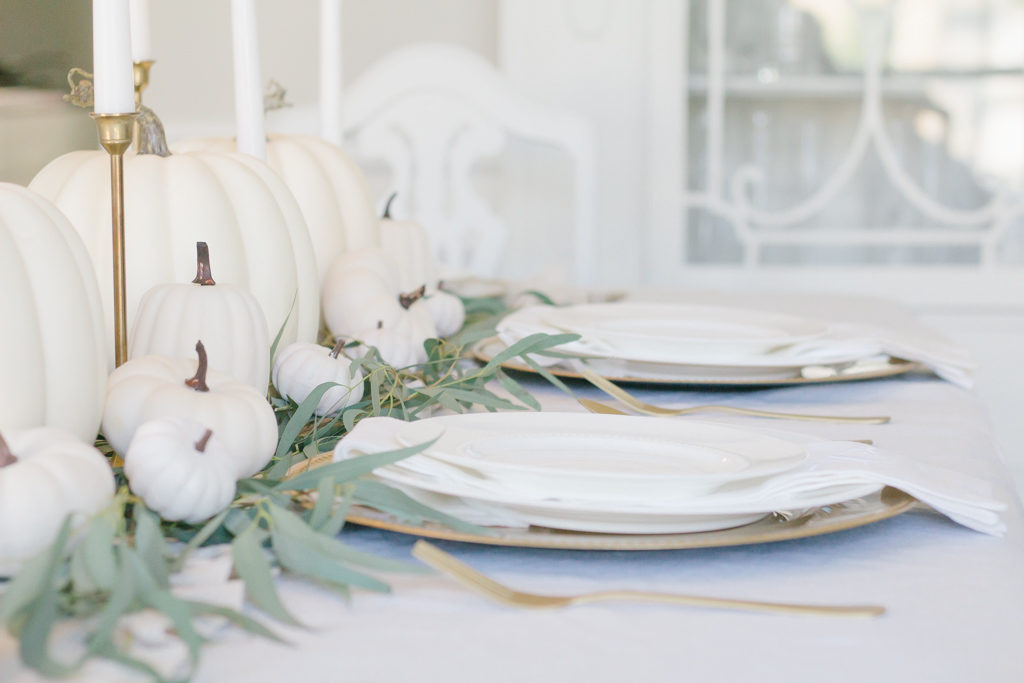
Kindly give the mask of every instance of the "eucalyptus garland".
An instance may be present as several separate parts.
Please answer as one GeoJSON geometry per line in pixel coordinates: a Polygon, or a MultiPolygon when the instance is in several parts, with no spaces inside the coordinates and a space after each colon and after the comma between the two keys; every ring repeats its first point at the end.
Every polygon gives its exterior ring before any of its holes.
{"type": "MultiPolygon", "coordinates": [[[[364,476],[374,469],[401,460],[431,445],[427,443],[312,468],[299,465],[329,450],[364,417],[384,415],[412,421],[438,406],[457,412],[479,407],[489,410],[540,409],[538,401],[500,366],[506,361],[518,357],[566,392],[567,388],[531,356],[563,356],[552,348],[578,337],[574,335],[533,335],[515,343],[482,366],[467,357],[470,347],[493,334],[497,321],[508,311],[500,299],[465,299],[467,324],[450,338],[426,341],[427,362],[406,368],[392,368],[372,349],[353,359],[352,367],[366,376],[364,398],[334,417],[316,418],[314,408],[333,383],[324,383],[299,404],[270,393],[280,429],[276,455],[261,473],[238,482],[235,499],[227,509],[200,525],[163,521],[130,491],[111,449],[101,440],[96,444],[110,456],[119,487],[111,506],[74,530],[67,519],[53,545],[29,562],[4,587],[0,602],[0,623],[19,639],[19,655],[26,665],[47,676],[68,676],[93,657],[111,659],[161,681],[164,675],[148,663],[130,655],[116,636],[120,618],[150,607],[165,616],[188,650],[193,671],[204,641],[194,624],[198,617],[216,615],[253,634],[277,640],[275,633],[258,620],[227,607],[178,598],[172,591],[170,578],[199,546],[229,543],[234,574],[244,582],[247,600],[267,616],[284,624],[302,625],[277,594],[273,575],[278,571],[307,579],[347,597],[352,587],[383,592],[390,590],[378,573],[425,571],[420,565],[380,558],[350,547],[340,537],[350,505],[371,506],[409,523],[436,521],[455,529],[485,535],[488,531],[422,505],[400,491],[364,476]],[[51,652],[50,641],[57,623],[77,618],[86,632],[85,650],[72,661],[65,661],[51,652]],[[499,396],[487,387],[496,380],[511,398],[499,396]]],[[[364,348],[351,345],[347,352],[363,352],[364,348]]]]}

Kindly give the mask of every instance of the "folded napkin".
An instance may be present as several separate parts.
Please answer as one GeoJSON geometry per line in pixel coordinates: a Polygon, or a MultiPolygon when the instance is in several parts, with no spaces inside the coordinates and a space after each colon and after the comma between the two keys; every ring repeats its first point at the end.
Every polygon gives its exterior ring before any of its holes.
{"type": "MultiPolygon", "coordinates": [[[[770,430],[749,430],[798,442],[808,451],[808,458],[794,469],[762,479],[731,482],[708,494],[676,500],[638,500],[628,506],[615,505],[615,510],[641,512],[703,515],[781,511],[801,507],[816,494],[842,487],[861,485],[891,486],[905,492],[962,525],[987,534],[1002,535],[1006,529],[999,513],[1007,506],[995,498],[993,487],[986,481],[929,463],[924,455],[885,451],[860,443],[827,441],[800,434],[770,430]]],[[[421,453],[377,471],[387,481],[389,472],[418,474],[423,486],[410,485],[410,476],[399,476],[401,487],[420,501],[475,523],[494,523],[520,525],[515,511],[502,506],[503,501],[529,502],[530,492],[488,473],[456,467],[421,453]]],[[[402,447],[395,437],[403,422],[390,417],[366,418],[338,443],[333,454],[336,461],[402,447]]],[[[547,493],[532,501],[541,504],[552,499],[547,493]]],[[[577,501],[585,509],[594,502],[577,501]]]]}
{"type": "MultiPolygon", "coordinates": [[[[947,340],[937,333],[925,335],[918,331],[895,329],[865,323],[833,323],[825,334],[774,349],[770,352],[751,355],[737,353],[724,357],[717,355],[712,359],[687,356],[685,352],[677,354],[662,346],[653,348],[639,339],[603,339],[599,333],[589,333],[576,341],[562,345],[558,349],[568,353],[605,358],[624,358],[643,362],[764,367],[769,366],[790,367],[833,364],[885,355],[921,363],[943,378],[959,386],[970,387],[975,364],[967,351],[947,340]]],[[[535,333],[558,334],[568,331],[548,323],[553,308],[545,306],[530,306],[509,314],[497,326],[498,336],[507,346],[535,333]]],[[[557,358],[535,357],[536,362],[550,365],[561,363],[574,367],[579,361],[563,361],[557,358]]]]}

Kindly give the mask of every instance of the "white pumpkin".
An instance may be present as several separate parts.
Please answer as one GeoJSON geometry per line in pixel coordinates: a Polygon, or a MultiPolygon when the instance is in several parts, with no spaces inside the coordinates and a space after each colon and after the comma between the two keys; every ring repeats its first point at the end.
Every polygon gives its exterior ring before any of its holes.
{"type": "MultiPolygon", "coordinates": [[[[263,309],[271,334],[275,334],[288,319],[281,341],[286,344],[296,340],[314,341],[319,328],[318,284],[313,250],[300,208],[284,183],[268,165],[248,155],[225,153],[187,153],[163,157],[156,154],[125,155],[126,291],[128,330],[132,328],[142,295],[154,286],[174,281],[193,267],[195,242],[206,241],[218,256],[218,281],[233,285],[250,290],[263,309]]],[[[108,360],[113,367],[113,316],[109,157],[105,152],[75,151],[50,162],[32,181],[30,187],[53,201],[68,216],[82,238],[94,265],[108,324],[108,360]]]]}
{"type": "MultiPolygon", "coordinates": [[[[378,221],[368,186],[362,170],[341,148],[320,138],[310,136],[269,134],[267,144],[267,162],[281,177],[294,195],[303,213],[314,250],[320,282],[332,261],[343,251],[379,245],[378,221]]],[[[173,149],[181,151],[235,151],[235,140],[226,138],[205,138],[176,143],[173,149]]]]}
{"type": "Polygon", "coordinates": [[[198,421],[179,417],[162,417],[145,422],[137,428],[124,457],[124,473],[128,480],[130,489],[165,520],[198,523],[211,517],[230,505],[236,492],[236,463],[230,451],[217,434],[198,421]]]}
{"type": "Polygon", "coordinates": [[[381,247],[397,261],[399,269],[399,287],[404,291],[411,291],[425,284],[428,295],[438,288],[438,278],[435,260],[427,231],[421,224],[407,220],[396,220],[391,217],[391,207],[396,195],[392,194],[386,205],[379,226],[381,247]]]}
{"type": "Polygon", "coordinates": [[[363,395],[363,376],[361,372],[351,373],[351,360],[340,354],[343,341],[339,341],[333,349],[315,344],[299,342],[290,345],[276,354],[272,376],[273,384],[281,395],[301,404],[317,386],[326,382],[334,382],[340,385],[327,390],[318,403],[315,412],[318,416],[336,415],[345,408],[359,401],[363,395]]]}
{"type": "Polygon", "coordinates": [[[38,428],[21,431],[10,431],[0,438],[0,574],[9,574],[16,571],[23,562],[42,551],[53,542],[66,517],[71,514],[75,525],[106,507],[112,500],[115,488],[113,475],[106,458],[94,447],[83,443],[73,433],[53,428],[38,428]]]}
{"type": "Polygon", "coordinates": [[[398,265],[380,248],[347,252],[333,263],[324,281],[322,300],[324,319],[334,338],[354,338],[358,333],[377,327],[378,322],[388,329],[400,328],[417,337],[421,345],[425,339],[438,336],[430,315],[421,309],[409,310],[411,305],[422,296],[422,291],[403,293],[397,286],[398,265]]]}
{"type": "Polygon", "coordinates": [[[153,355],[176,357],[189,357],[197,339],[202,339],[210,360],[210,369],[229,375],[249,384],[262,393],[267,390],[270,367],[270,344],[267,323],[259,303],[249,292],[238,287],[217,283],[212,276],[208,247],[204,241],[196,244],[197,254],[197,274],[192,283],[176,283],[159,285],[149,290],[142,299],[130,337],[129,358],[153,355]]]}
{"type": "Polygon", "coordinates": [[[84,245],[66,217],[49,201],[24,187],[0,182],[0,292],[0,319],[4,320],[0,343],[0,429],[25,429],[44,426],[66,429],[90,446],[95,439],[100,422],[107,367],[104,322],[97,283],[84,245]]]}
{"type": "Polygon", "coordinates": [[[127,361],[109,375],[102,427],[103,434],[116,452],[125,454],[136,430],[141,424],[158,417],[179,417],[195,419],[214,431],[232,454],[236,464],[236,478],[245,478],[261,470],[270,460],[275,452],[278,433],[275,415],[264,395],[252,387],[229,376],[208,370],[206,352],[200,341],[195,347],[200,361],[162,356],[147,356],[127,361]]]}
{"type": "Polygon", "coordinates": [[[357,333],[354,338],[360,341],[364,346],[376,348],[381,359],[386,363],[396,368],[402,368],[407,367],[425,362],[428,357],[423,343],[425,339],[418,338],[400,329],[387,328],[382,325],[377,326],[357,333]]]}
{"type": "Polygon", "coordinates": [[[427,294],[421,299],[413,304],[410,308],[424,309],[435,325],[439,336],[448,337],[460,330],[465,322],[465,308],[460,298],[441,289],[427,294]]]}

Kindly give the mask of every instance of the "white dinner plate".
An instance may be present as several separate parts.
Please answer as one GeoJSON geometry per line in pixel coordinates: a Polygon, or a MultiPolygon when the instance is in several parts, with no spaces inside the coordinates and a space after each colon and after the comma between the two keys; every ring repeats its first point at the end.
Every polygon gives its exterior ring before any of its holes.
{"type": "Polygon", "coordinates": [[[755,310],[691,304],[661,304],[623,302],[544,308],[538,320],[557,329],[580,334],[585,342],[599,348],[606,347],[610,355],[648,361],[715,363],[739,361],[746,358],[757,358],[779,352],[790,346],[824,336],[828,331],[828,325],[813,320],[755,310]]]}
{"type": "Polygon", "coordinates": [[[598,501],[677,500],[706,493],[726,484],[766,477],[794,468],[808,456],[802,444],[717,423],[694,420],[677,421],[638,416],[611,416],[582,413],[507,412],[450,415],[407,423],[398,428],[395,437],[404,446],[439,439],[424,455],[460,468],[463,476],[477,475],[496,487],[527,491],[535,495],[598,501]]]}

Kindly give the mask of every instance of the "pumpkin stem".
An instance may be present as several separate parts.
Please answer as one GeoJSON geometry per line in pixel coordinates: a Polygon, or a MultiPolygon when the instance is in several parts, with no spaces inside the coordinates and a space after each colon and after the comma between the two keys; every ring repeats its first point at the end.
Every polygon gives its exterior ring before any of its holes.
{"type": "Polygon", "coordinates": [[[4,438],[0,434],[0,468],[2,468],[13,464],[17,462],[17,458],[14,456],[4,438]]]}
{"type": "Polygon", "coordinates": [[[425,295],[425,283],[415,290],[399,295],[399,302],[404,309],[409,309],[411,305],[420,299],[425,295]]]}
{"type": "Polygon", "coordinates": [[[143,104],[139,106],[139,115],[136,121],[137,138],[134,143],[138,155],[154,155],[165,157],[172,155],[167,145],[165,131],[162,123],[153,110],[143,104]]]}
{"type": "Polygon", "coordinates": [[[377,329],[382,329],[383,327],[383,321],[381,320],[379,320],[377,324],[377,329]]]}
{"type": "Polygon", "coordinates": [[[390,210],[393,202],[397,196],[397,192],[393,192],[387,201],[382,214],[382,219],[391,219],[390,210]]]}
{"type": "Polygon", "coordinates": [[[199,440],[195,443],[195,447],[196,451],[201,453],[205,452],[208,442],[212,435],[212,430],[208,428],[199,440]]]}
{"type": "Polygon", "coordinates": [[[337,359],[345,343],[344,338],[339,338],[333,348],[329,353],[329,357],[337,359]]]}
{"type": "Polygon", "coordinates": [[[215,285],[216,283],[212,276],[208,246],[206,242],[196,242],[197,260],[197,274],[191,283],[207,286],[215,285]]]}
{"type": "Polygon", "coordinates": [[[198,365],[196,373],[193,377],[185,380],[185,385],[201,392],[207,392],[210,390],[206,382],[206,378],[208,366],[208,360],[205,348],[201,341],[197,341],[195,349],[198,355],[198,365]]]}

